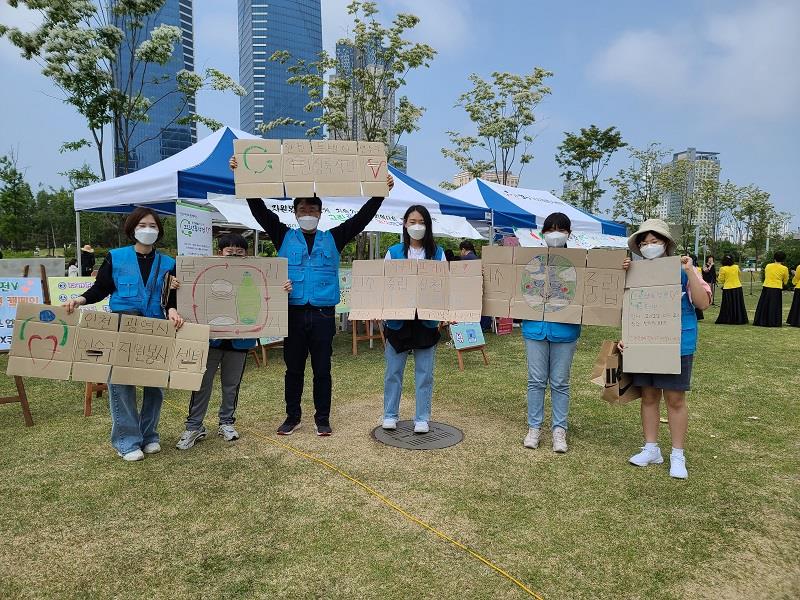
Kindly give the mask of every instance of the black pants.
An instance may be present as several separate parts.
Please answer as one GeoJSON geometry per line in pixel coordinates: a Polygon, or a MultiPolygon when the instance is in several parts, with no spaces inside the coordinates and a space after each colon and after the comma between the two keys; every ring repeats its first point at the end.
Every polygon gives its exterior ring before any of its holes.
{"type": "Polygon", "coordinates": [[[332,390],[331,368],[332,342],[335,332],[335,308],[333,307],[290,306],[288,318],[288,335],[284,342],[283,354],[286,366],[285,381],[285,396],[287,417],[299,420],[301,416],[301,401],[304,384],[304,372],[307,358],[310,353],[313,373],[313,396],[315,408],[315,422],[327,424],[329,420],[332,390]]]}

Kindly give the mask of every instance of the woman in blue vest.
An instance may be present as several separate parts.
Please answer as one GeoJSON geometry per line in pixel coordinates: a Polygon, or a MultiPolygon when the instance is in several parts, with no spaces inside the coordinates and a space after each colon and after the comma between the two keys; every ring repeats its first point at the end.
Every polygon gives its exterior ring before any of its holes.
{"type": "MultiPolygon", "coordinates": [[[[544,420],[544,407],[545,391],[549,380],[551,392],[551,406],[552,450],[561,454],[567,451],[566,433],[570,394],[570,371],[581,329],[580,325],[532,320],[522,320],[522,332],[526,348],[528,371],[527,394],[528,416],[528,432],[522,444],[528,448],[538,448],[540,441],[541,428],[544,420]]],[[[564,213],[551,213],[545,220],[541,230],[547,247],[565,248],[571,231],[571,221],[564,213]]]]}
{"type": "MultiPolygon", "coordinates": [[[[170,293],[166,307],[160,304],[165,278],[174,273],[175,260],[154,249],[155,245],[163,236],[163,226],[157,214],[150,209],[139,207],[129,215],[124,226],[124,233],[135,244],[111,250],[98,272],[94,285],[81,296],[64,304],[70,312],[83,305],[96,303],[110,296],[109,306],[113,312],[138,315],[153,318],[164,318],[166,308],[168,317],[178,329],[184,322],[175,306],[175,293],[170,293]]],[[[137,411],[136,386],[109,383],[109,399],[112,422],[111,444],[125,461],[141,461],[145,454],[154,454],[161,450],[158,426],[163,398],[163,388],[144,387],[141,412],[137,411]]]]}
{"type": "MultiPolygon", "coordinates": [[[[390,320],[386,321],[385,333],[387,341],[385,348],[386,367],[385,374],[383,429],[395,430],[398,420],[404,370],[408,356],[413,351],[415,365],[415,391],[416,407],[414,421],[414,433],[425,433],[429,431],[436,346],[440,338],[438,328],[439,322],[416,318],[412,321],[390,320]]],[[[385,260],[411,259],[445,260],[444,250],[434,242],[430,212],[423,206],[413,205],[404,213],[402,241],[388,248],[385,260]]]]}
{"type": "MultiPolygon", "coordinates": [[[[641,417],[645,442],[640,452],[628,460],[637,467],[663,463],[663,458],[657,441],[660,421],[660,403],[662,395],[666,403],[672,444],[670,459],[670,477],[686,479],[688,475],[684,453],[684,445],[688,424],[688,410],[685,393],[690,389],[693,359],[697,343],[698,327],[695,309],[705,310],[711,303],[711,289],[698,273],[690,257],[683,255],[681,277],[681,372],[677,374],[654,374],[644,373],[632,374],[632,384],[641,388],[641,417]]],[[[676,245],[666,224],[657,218],[643,222],[638,231],[629,237],[629,246],[632,252],[648,260],[674,255],[676,245]]],[[[630,259],[626,259],[623,266],[626,270],[630,265],[630,259]]],[[[624,352],[624,345],[620,341],[619,348],[624,352]]]]}

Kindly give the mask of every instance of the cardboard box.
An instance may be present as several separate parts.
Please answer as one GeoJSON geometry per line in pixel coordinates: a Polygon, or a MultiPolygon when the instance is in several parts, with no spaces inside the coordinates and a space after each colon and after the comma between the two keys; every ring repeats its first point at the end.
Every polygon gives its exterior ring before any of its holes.
{"type": "Polygon", "coordinates": [[[362,191],[362,195],[368,197],[386,197],[390,194],[387,179],[388,174],[387,159],[384,153],[383,155],[365,156],[359,156],[359,167],[362,191]]]}
{"type": "Polygon", "coordinates": [[[449,271],[447,262],[431,260],[419,260],[417,266],[417,295],[416,304],[418,318],[428,320],[447,321],[449,317],[449,271]]]}
{"type": "Polygon", "coordinates": [[[513,247],[513,264],[518,265],[527,265],[535,260],[540,261],[544,261],[546,265],[548,252],[548,248],[528,247],[513,247]]]}
{"type": "Polygon", "coordinates": [[[396,260],[381,261],[384,263],[384,275],[387,277],[399,277],[415,275],[417,274],[417,267],[418,261],[411,259],[400,259],[396,260]]]}
{"type": "Polygon", "coordinates": [[[681,310],[680,304],[682,292],[681,284],[661,286],[642,286],[626,290],[623,303],[623,326],[622,337],[625,347],[624,361],[626,371],[630,373],[662,373],[671,374],[680,373],[681,310]]]}
{"type": "Polygon", "coordinates": [[[625,288],[659,285],[667,285],[680,284],[680,278],[681,266],[680,257],[676,256],[647,260],[632,260],[630,267],[626,274],[625,288]]]}
{"type": "Polygon", "coordinates": [[[481,259],[484,264],[513,264],[514,247],[500,246],[484,246],[481,250],[481,259]]]}
{"type": "Polygon", "coordinates": [[[483,284],[482,261],[478,260],[471,261],[456,261],[449,263],[450,272],[449,283],[449,321],[459,323],[477,323],[481,320],[483,305],[482,299],[483,291],[483,284]]]}
{"type": "MultiPolygon", "coordinates": [[[[584,271],[583,280],[584,284],[583,297],[583,314],[582,323],[589,325],[597,325],[618,327],[621,323],[625,278],[624,270],[588,267],[584,271]]],[[[615,258],[611,257],[609,262],[615,258]]]]}
{"type": "MultiPolygon", "coordinates": [[[[114,329],[96,329],[89,326],[102,323],[98,321],[88,323],[83,319],[77,331],[77,335],[72,374],[72,379],[77,381],[98,382],[108,381],[112,367],[114,351],[120,334],[114,329]]],[[[118,321],[119,314],[104,313],[115,318],[102,322],[108,324],[118,321]]]]}
{"type": "Polygon", "coordinates": [[[120,315],[116,313],[112,313],[97,311],[91,312],[83,312],[80,320],[79,327],[89,329],[117,332],[119,328],[120,315]]]}
{"type": "Polygon", "coordinates": [[[315,154],[333,154],[358,155],[358,142],[351,140],[311,140],[311,152],[315,154]]]}
{"type": "Polygon", "coordinates": [[[205,371],[209,347],[210,328],[208,326],[189,323],[185,323],[176,334],[173,354],[169,367],[169,387],[175,389],[184,389],[196,391],[201,387],[203,375],[205,371]]]}
{"type": "Polygon", "coordinates": [[[282,287],[288,276],[288,264],[286,258],[188,257],[178,256],[177,260],[176,275],[181,284],[178,293],[178,309],[188,322],[211,325],[211,338],[223,339],[264,337],[268,336],[285,337],[288,333],[288,298],[282,287]]]}
{"type": "MultiPolygon", "coordinates": [[[[393,276],[385,275],[384,280],[384,307],[382,313],[383,319],[414,320],[417,310],[417,303],[418,275],[405,275],[393,276]]],[[[414,262],[412,261],[396,261],[386,261],[386,267],[397,262],[414,262]]]]}
{"type": "Polygon", "coordinates": [[[621,269],[622,264],[628,253],[626,249],[589,249],[587,255],[586,266],[590,268],[605,269],[621,269]]]}
{"type": "Polygon", "coordinates": [[[351,274],[351,291],[349,320],[369,320],[382,318],[384,290],[384,260],[357,260],[353,262],[351,274]]]}
{"type": "Polygon", "coordinates": [[[283,179],[283,161],[281,153],[281,145],[279,140],[270,140],[240,139],[234,141],[234,151],[238,164],[234,174],[236,196],[240,198],[265,197],[283,197],[284,192],[283,179]]]}

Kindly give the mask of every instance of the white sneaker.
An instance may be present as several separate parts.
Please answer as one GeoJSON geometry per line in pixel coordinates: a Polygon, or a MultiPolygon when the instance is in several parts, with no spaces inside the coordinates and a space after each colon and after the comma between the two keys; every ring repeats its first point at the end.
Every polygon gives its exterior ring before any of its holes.
{"type": "Polygon", "coordinates": [[[145,457],[143,452],[139,449],[132,451],[125,454],[118,452],[118,456],[120,456],[124,461],[131,462],[143,460],[145,457]]]}
{"type": "Polygon", "coordinates": [[[566,439],[566,430],[561,427],[555,427],[552,432],[552,448],[554,452],[559,453],[566,453],[568,449],[566,439]]]}
{"type": "Polygon", "coordinates": [[[180,450],[187,450],[194,446],[196,442],[206,438],[207,434],[205,427],[203,427],[199,430],[194,431],[186,430],[184,431],[176,445],[176,448],[180,450]]]}
{"type": "Polygon", "coordinates": [[[142,449],[144,454],[154,454],[160,452],[161,448],[160,443],[156,442],[151,443],[147,444],[142,449]]]}
{"type": "Polygon", "coordinates": [[[397,426],[397,419],[388,418],[384,418],[382,422],[382,429],[387,430],[396,430],[397,426]]]}
{"type": "Polygon", "coordinates": [[[688,473],[686,466],[685,456],[679,456],[671,453],[670,458],[670,476],[679,479],[688,479],[688,473]]]}
{"type": "Polygon", "coordinates": [[[541,430],[538,428],[529,428],[528,433],[525,438],[523,442],[524,447],[534,449],[538,448],[540,441],[540,434],[541,430]]]}
{"type": "Polygon", "coordinates": [[[428,422],[424,421],[415,421],[414,426],[414,433],[429,433],[429,427],[428,422]]]}
{"type": "Polygon", "coordinates": [[[230,442],[239,439],[240,435],[232,424],[224,424],[219,426],[218,431],[218,435],[222,437],[226,441],[230,442]]]}
{"type": "Polygon", "coordinates": [[[663,457],[660,448],[657,446],[651,449],[646,447],[642,447],[640,452],[629,459],[630,464],[642,467],[652,464],[659,464],[663,463],[663,457]]]}

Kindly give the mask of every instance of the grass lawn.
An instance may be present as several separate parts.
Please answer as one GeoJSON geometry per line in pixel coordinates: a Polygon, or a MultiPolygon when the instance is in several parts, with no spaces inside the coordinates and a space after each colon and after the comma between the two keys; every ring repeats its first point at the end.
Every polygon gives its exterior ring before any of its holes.
{"type": "MultiPolygon", "coordinates": [[[[669,479],[667,464],[637,470],[626,462],[642,442],[637,403],[615,408],[604,404],[588,378],[601,341],[619,335],[612,329],[584,327],[573,369],[568,454],[553,455],[547,433],[539,450],[524,449],[526,361],[519,333],[489,340],[490,367],[469,354],[465,373],[458,372],[455,351],[440,345],[436,371],[433,418],[462,428],[466,439],[454,448],[430,452],[401,451],[380,445],[369,436],[382,411],[383,354],[378,349],[351,356],[349,335],[336,337],[334,360],[333,438],[314,436],[309,375],[304,427],[286,441],[335,465],[383,493],[405,509],[485,556],[545,598],[787,598],[800,596],[800,506],[798,485],[800,358],[800,329],[714,326],[717,308],[712,306],[702,324],[689,405],[688,482],[669,479]]],[[[214,435],[185,453],[173,449],[182,429],[189,393],[169,392],[161,420],[163,452],[140,463],[124,464],[109,447],[110,420],[106,401],[96,401],[94,417],[82,417],[82,385],[30,379],[26,383],[36,425],[25,429],[18,405],[0,405],[0,528],[0,598],[381,598],[460,598],[515,599],[529,596],[479,561],[398,514],[340,475],[267,442],[283,417],[283,364],[275,352],[268,368],[247,367],[238,410],[242,440],[228,445],[214,435]]],[[[410,416],[413,399],[404,396],[401,413],[410,416]]],[[[670,440],[664,424],[660,443],[668,453],[670,440]]],[[[2,395],[12,392],[12,381],[3,377],[2,395]]],[[[752,316],[757,296],[745,296],[752,316]]],[[[205,423],[215,430],[215,413],[205,423]]]]}

